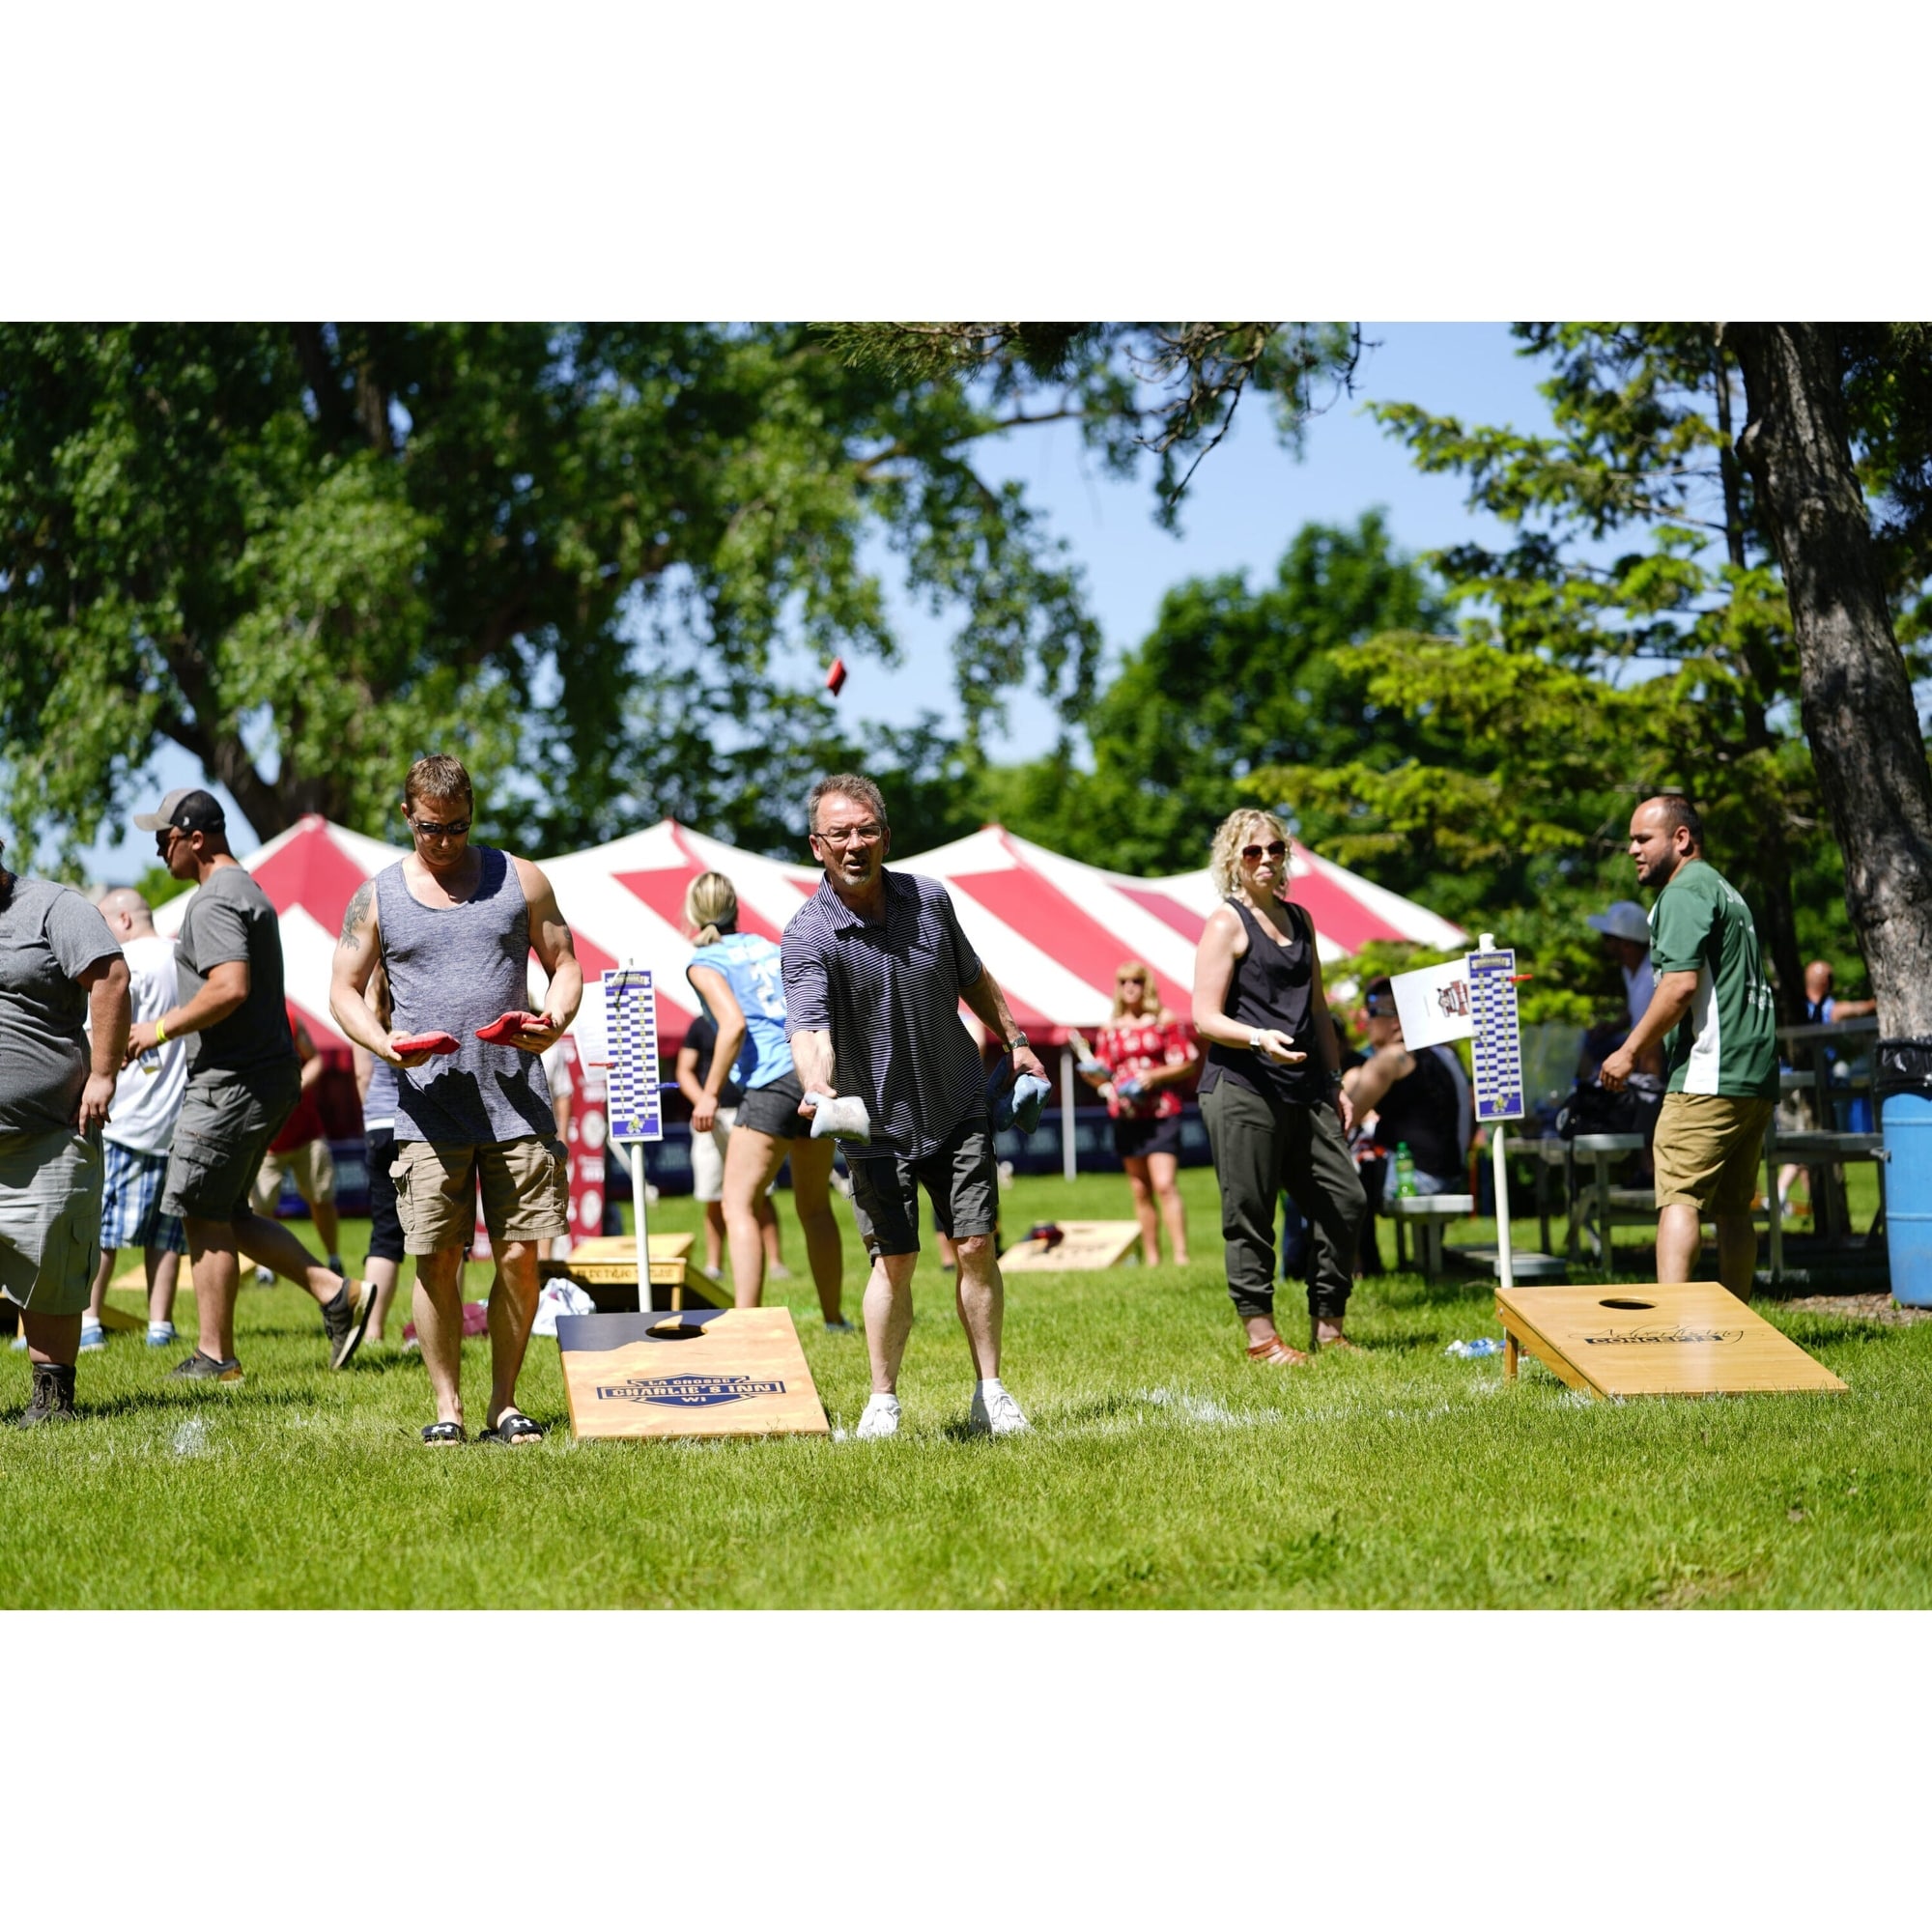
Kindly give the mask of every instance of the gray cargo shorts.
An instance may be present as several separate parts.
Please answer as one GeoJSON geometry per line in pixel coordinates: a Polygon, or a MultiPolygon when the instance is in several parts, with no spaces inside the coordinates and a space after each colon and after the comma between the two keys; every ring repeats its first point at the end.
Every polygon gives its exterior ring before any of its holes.
{"type": "Polygon", "coordinates": [[[0,1294],[41,1316],[71,1316],[85,1312],[99,1260],[104,1163],[100,1143],[66,1127],[45,1132],[0,1135],[0,1294]]]}
{"type": "Polygon", "coordinates": [[[293,1111],[299,1094],[299,1064],[292,1057],[285,1063],[274,1063],[243,1074],[225,1071],[190,1075],[175,1130],[162,1199],[163,1212],[215,1222],[236,1222],[253,1213],[251,1193],[269,1145],[293,1111]]]}

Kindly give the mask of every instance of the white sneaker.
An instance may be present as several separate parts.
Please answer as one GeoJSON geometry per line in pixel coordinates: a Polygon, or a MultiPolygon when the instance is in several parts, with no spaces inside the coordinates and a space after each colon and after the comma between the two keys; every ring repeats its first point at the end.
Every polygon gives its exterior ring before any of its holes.
{"type": "Polygon", "coordinates": [[[876,1439],[894,1436],[898,1433],[900,1421],[900,1406],[895,1396],[875,1394],[869,1400],[854,1433],[858,1439],[876,1439]]]}
{"type": "Polygon", "coordinates": [[[1030,1432],[1031,1426],[1014,1398],[1003,1388],[987,1398],[976,1387],[969,1414],[968,1427],[972,1433],[999,1436],[1030,1432]]]}

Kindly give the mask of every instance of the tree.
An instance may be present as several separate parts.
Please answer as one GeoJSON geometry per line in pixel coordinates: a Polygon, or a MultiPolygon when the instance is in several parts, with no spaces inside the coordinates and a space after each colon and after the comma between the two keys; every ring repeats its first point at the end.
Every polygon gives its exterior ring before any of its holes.
{"type": "MultiPolygon", "coordinates": [[[[1353,814],[1337,853],[1357,863],[1407,848],[1442,871],[1480,880],[1490,917],[1560,948],[1590,898],[1630,886],[1620,852],[1631,804],[1648,792],[1679,786],[1700,801],[1719,851],[1756,907],[1789,1018],[1802,992],[1802,942],[1793,867],[1815,868],[1824,816],[1804,746],[1789,724],[1799,675],[1789,615],[1753,495],[1731,451],[1735,364],[1719,331],[1707,325],[1520,325],[1526,353],[1549,357],[1553,437],[1469,426],[1401,404],[1378,411],[1426,469],[1468,476],[1472,499],[1519,533],[1504,552],[1466,544],[1433,559],[1467,614],[1457,634],[1395,634],[1376,639],[1363,653],[1374,696],[1433,721],[1452,753],[1392,775],[1352,769],[1269,775],[1353,814]],[[1637,539],[1605,555],[1605,541],[1637,539]]],[[[1806,909],[1812,946],[1825,937],[1806,909]]]]}
{"type": "Polygon", "coordinates": [[[1744,368],[1749,416],[1739,443],[1773,525],[1799,641],[1804,724],[1846,868],[1847,897],[1888,1035],[1932,1036],[1932,787],[1907,664],[1893,632],[1884,563],[1854,460],[1846,384],[1895,374],[1898,387],[1922,403],[1916,421],[1905,412],[1886,412],[1887,439],[1872,439],[1874,467],[1901,480],[1889,545],[1894,555],[1894,585],[1923,579],[1926,501],[1922,487],[1932,456],[1922,405],[1928,383],[1923,333],[1910,328],[1889,342],[1860,344],[1820,324],[1738,324],[1729,327],[1744,368]]]}
{"type": "MultiPolygon", "coordinates": [[[[1371,511],[1351,528],[1308,524],[1290,540],[1272,582],[1256,590],[1240,573],[1182,582],[1165,595],[1153,629],[1096,697],[1085,720],[1093,769],[1082,769],[1068,749],[1033,766],[983,775],[990,810],[1013,829],[1090,862],[1131,872],[1179,871],[1200,866],[1214,825],[1246,795],[1245,780],[1268,766],[1356,762],[1366,769],[1394,767],[1431,743],[1430,728],[1369,697],[1364,668],[1350,648],[1383,631],[1444,622],[1447,611],[1426,576],[1391,546],[1382,515],[1371,511]]],[[[1285,794],[1269,800],[1300,819],[1303,836],[1319,843],[1334,829],[1328,817],[1285,794]]]]}
{"type": "Polygon", "coordinates": [[[428,746],[463,751],[479,769],[485,822],[541,847],[582,842],[653,815],[664,765],[630,735],[651,720],[640,683],[684,654],[679,718],[698,711],[726,742],[754,747],[802,698],[769,684],[776,648],[789,642],[814,657],[896,650],[867,546],[883,536],[916,593],[962,613],[954,666],[974,736],[1022,679],[1072,708],[1090,693],[1099,643],[1074,567],[1016,488],[989,488],[967,460],[976,441],[1033,416],[1016,383],[989,398],[948,382],[907,385],[847,363],[822,335],[797,326],[243,326],[0,328],[0,727],[17,831],[51,820],[69,849],[125,811],[132,780],[163,741],[190,752],[266,837],[311,810],[366,829],[387,826],[402,764],[428,746]]]}

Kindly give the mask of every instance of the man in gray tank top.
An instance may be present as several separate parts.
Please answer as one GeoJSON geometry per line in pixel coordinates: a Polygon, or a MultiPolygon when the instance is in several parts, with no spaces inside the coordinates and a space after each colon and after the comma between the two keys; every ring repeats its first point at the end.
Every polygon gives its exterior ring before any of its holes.
{"type": "Polygon", "coordinates": [[[344,1035],[397,1070],[392,1175],[407,1251],[418,1261],[412,1308],[439,1416],[422,1434],[429,1444],[464,1440],[459,1373],[462,1261],[473,1230],[472,1204],[478,1186],[497,1270],[490,1300],[493,1385],[482,1439],[510,1444],[538,1441],[543,1432],[515,1406],[516,1384],[537,1307],[537,1241],[567,1233],[567,1164],[539,1057],[574,1020],[583,988],[573,941],[543,872],[529,861],[468,842],[474,799],[468,772],[456,758],[437,753],[417,760],[409,773],[402,810],[414,843],[412,854],[358,889],[345,915],[331,983],[331,1011],[344,1035]],[[526,1008],[528,953],[533,950],[551,979],[543,1011],[499,1042],[479,1037],[479,1030],[526,1008]],[[381,1026],[363,993],[380,960],[388,981],[392,1024],[381,1026]],[[397,1043],[431,1034],[451,1036],[456,1051],[402,1050],[397,1043]]]}

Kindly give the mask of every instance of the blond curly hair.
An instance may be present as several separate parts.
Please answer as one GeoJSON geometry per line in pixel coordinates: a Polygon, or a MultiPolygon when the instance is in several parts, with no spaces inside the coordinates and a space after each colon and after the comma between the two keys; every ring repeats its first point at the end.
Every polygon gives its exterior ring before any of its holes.
{"type": "MultiPolygon", "coordinates": [[[[1209,867],[1217,894],[1224,897],[1235,892],[1239,876],[1239,854],[1245,843],[1279,840],[1292,849],[1291,834],[1276,815],[1264,810],[1246,808],[1237,810],[1225,818],[1215,833],[1209,867]],[[1258,827],[1264,836],[1258,841],[1251,837],[1258,827]]],[[[1286,889],[1289,861],[1284,853],[1282,886],[1286,889]]]]}

